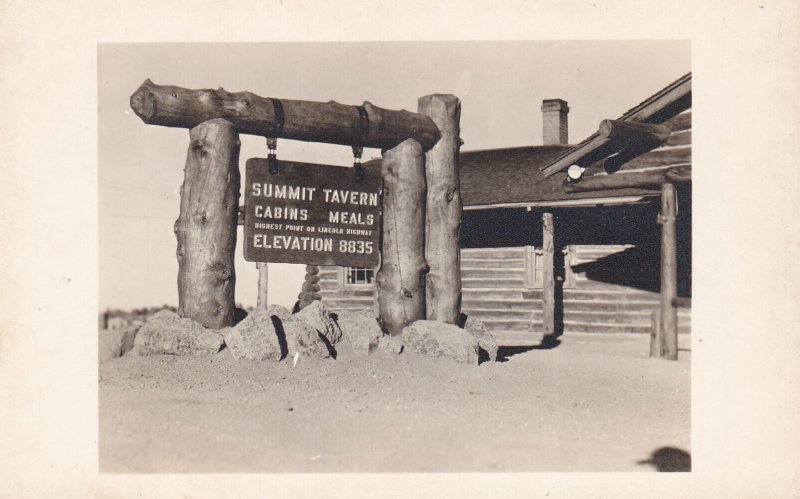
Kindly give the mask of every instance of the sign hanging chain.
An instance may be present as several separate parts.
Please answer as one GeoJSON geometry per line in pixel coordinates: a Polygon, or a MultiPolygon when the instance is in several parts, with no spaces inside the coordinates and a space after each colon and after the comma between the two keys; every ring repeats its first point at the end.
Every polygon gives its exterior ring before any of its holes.
{"type": "Polygon", "coordinates": [[[359,114],[358,133],[355,144],[352,147],[354,158],[355,181],[360,183],[364,180],[365,170],[361,163],[361,160],[363,152],[363,144],[367,141],[369,130],[369,117],[366,109],[362,106],[355,106],[359,114]]]}

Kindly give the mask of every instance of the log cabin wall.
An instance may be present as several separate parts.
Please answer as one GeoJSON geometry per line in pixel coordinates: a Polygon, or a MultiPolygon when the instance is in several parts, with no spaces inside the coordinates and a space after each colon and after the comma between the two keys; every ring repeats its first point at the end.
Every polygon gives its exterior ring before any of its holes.
{"type": "MultiPolygon", "coordinates": [[[[659,186],[598,190],[588,192],[564,192],[565,171],[546,178],[539,169],[573,146],[549,145],[463,152],[460,156],[461,193],[464,203],[461,237],[463,312],[483,321],[503,344],[535,342],[542,334],[542,291],[536,284],[534,260],[541,245],[541,214],[544,209],[555,213],[556,254],[563,281],[556,294],[556,322],[563,332],[651,334],[651,313],[659,308],[659,256],[660,227],[656,222],[659,186]],[[632,205],[615,208],[601,207],[602,200],[626,197],[640,199],[632,205]],[[597,204],[584,203],[583,207],[565,208],[565,203],[574,203],[597,199],[597,204]],[[520,207],[532,202],[533,210],[520,207]]],[[[689,97],[654,116],[653,122],[665,124],[672,132],[664,144],[623,164],[615,174],[664,170],[691,166],[691,102],[689,97]],[[684,110],[675,115],[674,108],[682,106],[684,110]]],[[[320,272],[323,301],[332,311],[374,308],[373,285],[346,285],[345,270],[339,267],[322,267],[320,272]]],[[[691,181],[677,184],[678,207],[677,226],[678,297],[691,297],[691,181]]],[[[690,333],[690,308],[678,308],[678,333],[690,333]]],[[[587,177],[607,175],[602,168],[587,171],[587,177]]]]}
{"type": "MultiPolygon", "coordinates": [[[[536,270],[535,264],[526,263],[526,253],[537,252],[536,247],[506,247],[502,248],[465,248],[461,250],[463,298],[462,312],[482,321],[502,343],[524,342],[532,339],[538,341],[542,331],[542,290],[526,279],[526,273],[536,270]]],[[[577,332],[606,333],[650,333],[652,312],[658,308],[660,294],[630,286],[605,282],[593,278],[592,270],[576,271],[602,262],[604,258],[614,257],[636,247],[632,245],[570,245],[565,251],[564,257],[568,267],[564,276],[563,301],[563,332],[577,332]]],[[[324,304],[333,311],[344,310],[365,310],[374,308],[374,288],[369,285],[349,285],[345,283],[345,268],[325,265],[320,268],[320,285],[324,304]]],[[[679,333],[690,333],[690,309],[681,308],[679,312],[679,333]]]]}
{"type": "MultiPolygon", "coordinates": [[[[659,308],[659,293],[638,288],[633,286],[610,283],[590,278],[587,271],[573,273],[574,287],[564,289],[564,331],[569,332],[651,333],[651,313],[659,308]]],[[[579,269],[600,262],[605,258],[610,258],[635,248],[633,245],[577,245],[572,266],[579,269]]],[[[688,308],[680,308],[678,317],[679,333],[690,333],[690,312],[688,308]]]]}

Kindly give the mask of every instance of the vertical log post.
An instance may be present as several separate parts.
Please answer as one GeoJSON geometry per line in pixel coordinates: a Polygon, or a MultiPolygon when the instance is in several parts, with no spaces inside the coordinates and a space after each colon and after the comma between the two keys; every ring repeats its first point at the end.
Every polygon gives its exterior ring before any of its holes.
{"type": "Polygon", "coordinates": [[[268,306],[268,263],[264,262],[258,262],[256,266],[258,270],[257,299],[257,308],[266,310],[268,306]]]}
{"type": "Polygon", "coordinates": [[[383,151],[382,170],[384,185],[383,240],[381,265],[376,277],[380,320],[386,330],[392,335],[399,335],[404,327],[417,320],[425,319],[425,296],[424,283],[427,267],[424,256],[424,233],[426,188],[424,158],[420,144],[413,139],[408,139],[391,149],[383,151]]]}
{"type": "Polygon", "coordinates": [[[460,103],[457,97],[450,95],[435,94],[420,98],[418,102],[418,112],[430,117],[440,130],[442,136],[435,146],[426,153],[425,167],[427,184],[427,194],[425,222],[425,258],[429,267],[425,286],[427,319],[452,324],[458,323],[461,310],[462,288],[460,266],[459,235],[462,211],[462,201],[460,193],[458,162],[460,143],[460,103]]]}
{"type": "Polygon", "coordinates": [[[547,212],[542,214],[543,240],[543,290],[542,294],[543,306],[543,325],[544,339],[551,339],[555,337],[555,280],[554,253],[555,249],[554,238],[554,222],[552,213],[547,212]]]}
{"type": "Polygon", "coordinates": [[[238,163],[240,145],[238,134],[231,123],[222,119],[213,119],[204,122],[191,129],[183,182],[181,189],[180,215],[174,227],[177,240],[179,315],[192,319],[208,328],[217,329],[233,325],[235,305],[235,272],[234,263],[240,182],[238,163]]]}
{"type": "Polygon", "coordinates": [[[663,350],[663,346],[661,340],[660,327],[660,310],[654,310],[651,314],[651,324],[650,347],[650,357],[661,357],[661,353],[663,350]]]}
{"type": "Polygon", "coordinates": [[[663,183],[661,193],[661,211],[659,215],[659,222],[662,226],[661,235],[661,253],[660,278],[661,282],[660,297],[660,318],[658,326],[657,335],[651,348],[651,355],[671,360],[677,360],[677,310],[673,305],[673,300],[677,295],[677,254],[675,221],[677,213],[676,191],[674,185],[670,183],[663,183]]]}

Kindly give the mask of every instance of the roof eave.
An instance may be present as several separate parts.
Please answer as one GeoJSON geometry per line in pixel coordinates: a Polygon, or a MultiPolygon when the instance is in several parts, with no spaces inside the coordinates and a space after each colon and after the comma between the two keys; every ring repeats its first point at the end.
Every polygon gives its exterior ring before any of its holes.
{"type": "MultiPolygon", "coordinates": [[[[662,122],[670,116],[660,116],[665,109],[690,97],[692,73],[690,72],[666,87],[635,107],[623,114],[618,120],[622,121],[643,122],[662,122]]],[[[622,146],[611,139],[603,137],[596,132],[583,141],[541,168],[545,179],[579,162],[584,158],[602,148],[608,149],[608,154],[613,154],[622,146]]]]}

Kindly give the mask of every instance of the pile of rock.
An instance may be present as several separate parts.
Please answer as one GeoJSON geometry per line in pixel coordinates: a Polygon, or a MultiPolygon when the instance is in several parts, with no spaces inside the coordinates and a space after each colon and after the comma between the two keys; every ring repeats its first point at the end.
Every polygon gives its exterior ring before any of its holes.
{"type": "Polygon", "coordinates": [[[233,326],[218,331],[206,328],[190,319],[181,317],[167,309],[157,313],[142,327],[100,332],[100,361],[124,355],[214,355],[226,347],[236,360],[279,361],[289,358],[296,362],[301,357],[316,359],[336,358],[343,348],[348,354],[367,356],[377,351],[394,356],[407,351],[422,355],[447,358],[462,363],[479,364],[479,351],[484,350],[489,359],[495,361],[498,346],[481,322],[467,318],[463,328],[434,321],[416,321],[404,329],[400,335],[394,337],[385,335],[373,314],[367,310],[330,313],[320,301],[315,301],[294,314],[284,307],[273,305],[265,309],[257,309],[233,326]]]}

